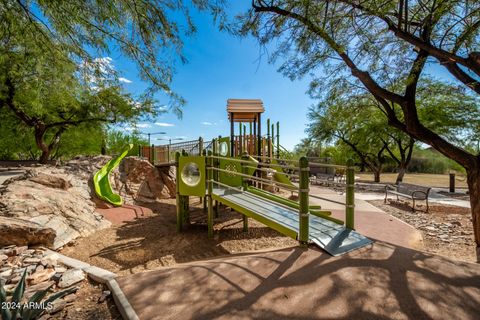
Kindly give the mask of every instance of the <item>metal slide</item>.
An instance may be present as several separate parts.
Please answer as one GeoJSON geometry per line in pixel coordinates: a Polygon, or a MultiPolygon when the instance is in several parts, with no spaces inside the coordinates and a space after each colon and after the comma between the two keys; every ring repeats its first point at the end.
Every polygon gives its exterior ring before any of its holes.
{"type": "MultiPolygon", "coordinates": [[[[299,211],[271,200],[260,197],[249,192],[220,188],[213,188],[212,197],[215,200],[221,202],[239,212],[252,218],[280,232],[293,238],[297,238],[299,230],[299,211]]],[[[371,240],[356,232],[336,223],[320,217],[309,215],[309,241],[315,244],[333,256],[337,256],[372,243],[371,240]]]]}
{"type": "Polygon", "coordinates": [[[113,192],[110,184],[109,177],[110,172],[116,168],[127,154],[133,147],[132,143],[124,148],[121,154],[107,162],[105,166],[104,166],[94,175],[93,180],[94,188],[97,195],[101,200],[108,202],[116,206],[122,206],[123,200],[121,196],[113,192]]]}

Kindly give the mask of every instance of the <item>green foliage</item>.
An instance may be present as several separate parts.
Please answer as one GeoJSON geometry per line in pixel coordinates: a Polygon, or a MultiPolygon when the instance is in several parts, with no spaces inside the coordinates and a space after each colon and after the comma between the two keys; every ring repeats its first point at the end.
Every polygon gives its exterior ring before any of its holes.
{"type": "Polygon", "coordinates": [[[436,151],[431,149],[419,149],[419,148],[415,150],[415,155],[412,159],[409,168],[410,172],[424,173],[445,174],[454,171],[458,172],[465,173],[465,169],[453,160],[447,158],[436,151]]]}
{"type": "Polygon", "coordinates": [[[134,148],[130,150],[127,156],[131,156],[138,155],[138,145],[148,145],[148,140],[141,137],[138,133],[134,132],[127,134],[117,130],[111,129],[113,130],[108,130],[107,134],[106,145],[107,153],[111,155],[119,154],[124,148],[128,144],[134,144],[134,148]]]}
{"type": "Polygon", "coordinates": [[[28,301],[24,301],[23,297],[26,286],[26,271],[25,269],[21,279],[13,291],[10,301],[7,300],[7,294],[2,283],[0,283],[0,305],[2,306],[0,313],[2,320],[14,320],[18,319],[25,320],[35,319],[41,316],[45,310],[52,302],[76,291],[77,287],[69,288],[51,295],[51,296],[44,300],[44,298],[48,293],[52,285],[47,288],[48,289],[38,291],[33,294],[28,301]],[[5,306],[10,304],[11,308],[5,308],[5,306]],[[33,306],[38,307],[39,308],[33,308],[33,306]]]}
{"type": "Polygon", "coordinates": [[[76,61],[93,62],[98,54],[106,55],[112,52],[118,52],[136,63],[142,79],[148,81],[152,92],[160,90],[173,98],[173,106],[176,112],[184,100],[169,89],[176,62],[186,60],[182,54],[182,39],[196,31],[189,10],[209,10],[217,20],[223,21],[222,0],[193,0],[190,5],[178,0],[154,1],[119,0],[115,1],[59,1],[55,0],[27,1],[1,0],[0,9],[0,37],[15,42],[25,48],[27,43],[32,50],[54,54],[58,49],[76,61]]]}
{"type": "Polygon", "coordinates": [[[39,153],[34,141],[33,130],[24,124],[18,122],[16,118],[11,113],[0,111],[0,160],[33,160],[38,159],[39,153]]]}
{"type": "Polygon", "coordinates": [[[91,156],[100,154],[102,151],[102,146],[104,145],[106,137],[104,126],[98,123],[83,123],[76,127],[72,127],[63,134],[56,150],[54,150],[51,157],[55,160],[59,159],[68,160],[79,155],[91,156]]]}

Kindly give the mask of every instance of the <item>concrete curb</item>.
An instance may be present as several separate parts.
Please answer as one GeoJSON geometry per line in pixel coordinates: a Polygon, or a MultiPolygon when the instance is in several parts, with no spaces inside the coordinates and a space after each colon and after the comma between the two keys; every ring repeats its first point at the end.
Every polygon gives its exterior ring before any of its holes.
{"type": "Polygon", "coordinates": [[[111,292],[115,303],[124,320],[139,320],[139,318],[115,279],[117,275],[109,271],[66,256],[54,251],[48,249],[46,250],[49,254],[53,254],[57,256],[59,262],[71,268],[80,269],[86,273],[92,280],[107,285],[111,292]]]}

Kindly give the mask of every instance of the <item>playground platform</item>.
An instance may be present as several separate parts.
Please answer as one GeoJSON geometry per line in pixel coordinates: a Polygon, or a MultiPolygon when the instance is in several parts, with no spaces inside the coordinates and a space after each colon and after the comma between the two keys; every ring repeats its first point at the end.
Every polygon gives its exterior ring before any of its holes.
{"type": "Polygon", "coordinates": [[[460,262],[410,249],[379,242],[375,242],[372,248],[363,248],[337,257],[333,257],[311,245],[308,250],[297,247],[273,251],[225,257],[116,278],[121,288],[140,319],[305,319],[477,319],[480,306],[480,265],[460,262]]]}

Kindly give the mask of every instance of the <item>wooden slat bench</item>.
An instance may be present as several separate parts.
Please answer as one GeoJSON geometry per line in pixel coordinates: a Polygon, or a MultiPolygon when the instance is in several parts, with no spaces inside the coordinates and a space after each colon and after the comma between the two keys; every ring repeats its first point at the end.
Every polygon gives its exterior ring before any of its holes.
{"type": "Polygon", "coordinates": [[[413,203],[412,210],[415,211],[415,200],[425,200],[427,208],[426,211],[427,213],[429,209],[428,199],[429,193],[431,189],[430,187],[421,186],[412,184],[404,183],[400,182],[398,185],[394,186],[389,185],[385,186],[385,198],[384,202],[386,203],[389,194],[396,195],[398,201],[399,196],[411,199],[413,203]]]}

